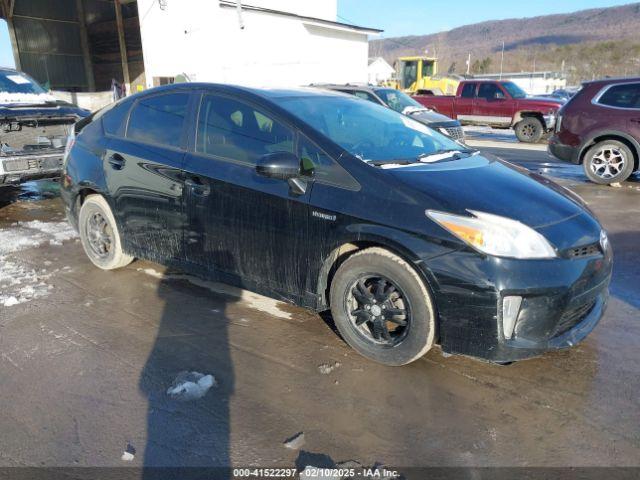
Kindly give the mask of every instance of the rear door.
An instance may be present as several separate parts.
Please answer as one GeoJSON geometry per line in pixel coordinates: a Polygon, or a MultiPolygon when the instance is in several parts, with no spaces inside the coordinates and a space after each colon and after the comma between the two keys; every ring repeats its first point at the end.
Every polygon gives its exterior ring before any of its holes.
{"type": "Polygon", "coordinates": [[[636,141],[640,142],[640,82],[632,82],[613,85],[606,89],[597,99],[597,103],[601,106],[606,107],[606,113],[600,112],[601,115],[606,115],[609,123],[612,129],[619,129],[626,130],[633,136],[636,141]]]}
{"type": "Polygon", "coordinates": [[[254,168],[261,155],[280,151],[295,152],[296,136],[294,130],[267,111],[232,95],[205,93],[201,99],[193,150],[187,154],[185,165],[185,197],[188,222],[186,233],[186,258],[191,264],[223,274],[222,280],[259,289],[260,287],[298,297],[304,294],[307,274],[305,259],[308,237],[308,204],[311,184],[304,194],[294,195],[287,181],[259,176],[254,168]]]}
{"type": "Polygon", "coordinates": [[[473,108],[477,85],[476,83],[464,83],[460,96],[453,98],[455,115],[451,118],[456,118],[461,121],[472,122],[473,120],[473,108]]]}
{"type": "Polygon", "coordinates": [[[513,113],[513,103],[509,98],[508,94],[502,89],[500,85],[494,82],[484,82],[479,84],[476,97],[473,108],[473,114],[475,121],[479,123],[496,124],[507,126],[511,124],[513,113]]]}
{"type": "Polygon", "coordinates": [[[185,130],[191,95],[185,91],[165,93],[142,97],[133,104],[125,127],[120,133],[110,136],[103,163],[107,185],[110,192],[126,249],[135,254],[158,260],[171,259],[183,260],[184,256],[183,233],[185,222],[181,174],[185,152],[186,139],[185,130]]]}

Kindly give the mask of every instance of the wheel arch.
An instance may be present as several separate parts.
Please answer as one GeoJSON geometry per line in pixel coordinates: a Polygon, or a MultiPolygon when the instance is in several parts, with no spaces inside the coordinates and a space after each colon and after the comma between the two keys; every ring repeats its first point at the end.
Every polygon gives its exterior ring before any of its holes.
{"type": "Polygon", "coordinates": [[[593,146],[602,141],[611,140],[620,141],[629,147],[634,157],[634,172],[640,168],[640,143],[631,136],[623,132],[612,130],[598,132],[589,136],[583,143],[578,154],[579,164],[583,163],[586,152],[593,146]]]}
{"type": "MultiPolygon", "coordinates": [[[[382,236],[371,236],[348,240],[335,247],[325,259],[318,275],[316,293],[319,300],[319,310],[324,310],[330,307],[329,294],[333,278],[338,268],[352,255],[367,248],[378,247],[385,249],[401,258],[411,265],[433,295],[435,291],[436,279],[421,259],[412,253],[411,249],[397,242],[382,236]]],[[[435,310],[437,303],[434,297],[433,302],[435,310]]],[[[436,310],[435,315],[437,320],[438,315],[436,310]]]]}
{"type": "Polygon", "coordinates": [[[514,127],[518,123],[525,118],[529,117],[533,117],[538,119],[542,123],[543,129],[545,126],[545,124],[543,116],[541,112],[537,111],[522,110],[515,113],[512,120],[511,126],[514,127]]]}

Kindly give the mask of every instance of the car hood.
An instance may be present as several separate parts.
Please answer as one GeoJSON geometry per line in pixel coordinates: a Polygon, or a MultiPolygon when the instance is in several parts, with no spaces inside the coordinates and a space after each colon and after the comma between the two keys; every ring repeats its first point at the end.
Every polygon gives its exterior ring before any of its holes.
{"type": "Polygon", "coordinates": [[[556,99],[551,99],[547,97],[526,97],[526,98],[517,99],[518,107],[535,106],[538,108],[543,108],[545,107],[551,110],[557,110],[565,103],[561,101],[556,99]]]}
{"type": "Polygon", "coordinates": [[[497,159],[476,155],[460,159],[421,164],[385,170],[401,181],[419,191],[427,197],[425,208],[468,216],[468,209],[502,216],[516,220],[537,230],[544,235],[559,249],[598,242],[601,228],[597,221],[581,203],[580,197],[574,196],[562,187],[543,177],[497,159]]]}
{"type": "Polygon", "coordinates": [[[403,113],[408,116],[418,121],[427,125],[433,123],[449,122],[453,121],[451,118],[431,110],[424,108],[420,108],[416,107],[415,109],[406,109],[403,113]]]}

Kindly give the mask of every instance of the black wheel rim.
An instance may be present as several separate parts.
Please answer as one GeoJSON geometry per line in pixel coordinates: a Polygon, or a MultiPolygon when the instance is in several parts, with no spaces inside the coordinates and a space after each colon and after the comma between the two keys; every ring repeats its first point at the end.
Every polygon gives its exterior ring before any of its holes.
{"type": "Polygon", "coordinates": [[[357,279],[346,292],[345,306],[354,331],[364,340],[378,346],[394,347],[405,339],[411,326],[411,308],[408,298],[397,284],[384,276],[373,274],[366,274],[357,279]]]}
{"type": "Polygon", "coordinates": [[[105,258],[109,256],[112,250],[113,242],[113,231],[109,223],[101,213],[95,212],[88,217],[86,222],[85,229],[86,236],[90,249],[94,255],[100,258],[105,258]]]}

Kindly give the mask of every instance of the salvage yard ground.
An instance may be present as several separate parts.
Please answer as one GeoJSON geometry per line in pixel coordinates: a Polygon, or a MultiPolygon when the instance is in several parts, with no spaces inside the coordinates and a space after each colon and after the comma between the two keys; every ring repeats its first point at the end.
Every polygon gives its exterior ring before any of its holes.
{"type": "Polygon", "coordinates": [[[640,466],[640,291],[640,216],[640,179],[634,176],[619,189],[586,183],[579,167],[557,163],[541,149],[497,148],[484,145],[482,149],[554,178],[583,197],[608,229],[616,257],[609,309],[595,331],[580,346],[505,367],[453,356],[445,358],[437,348],[412,365],[394,369],[369,362],[345,345],[332,329],[330,319],[268,298],[195,279],[148,262],[137,261],[121,271],[103,272],[90,265],[75,235],[65,224],[55,182],[42,182],[19,189],[0,190],[0,372],[3,393],[0,397],[0,466],[82,466],[221,465],[300,466],[353,460],[365,465],[382,464],[398,466],[640,466]]]}

